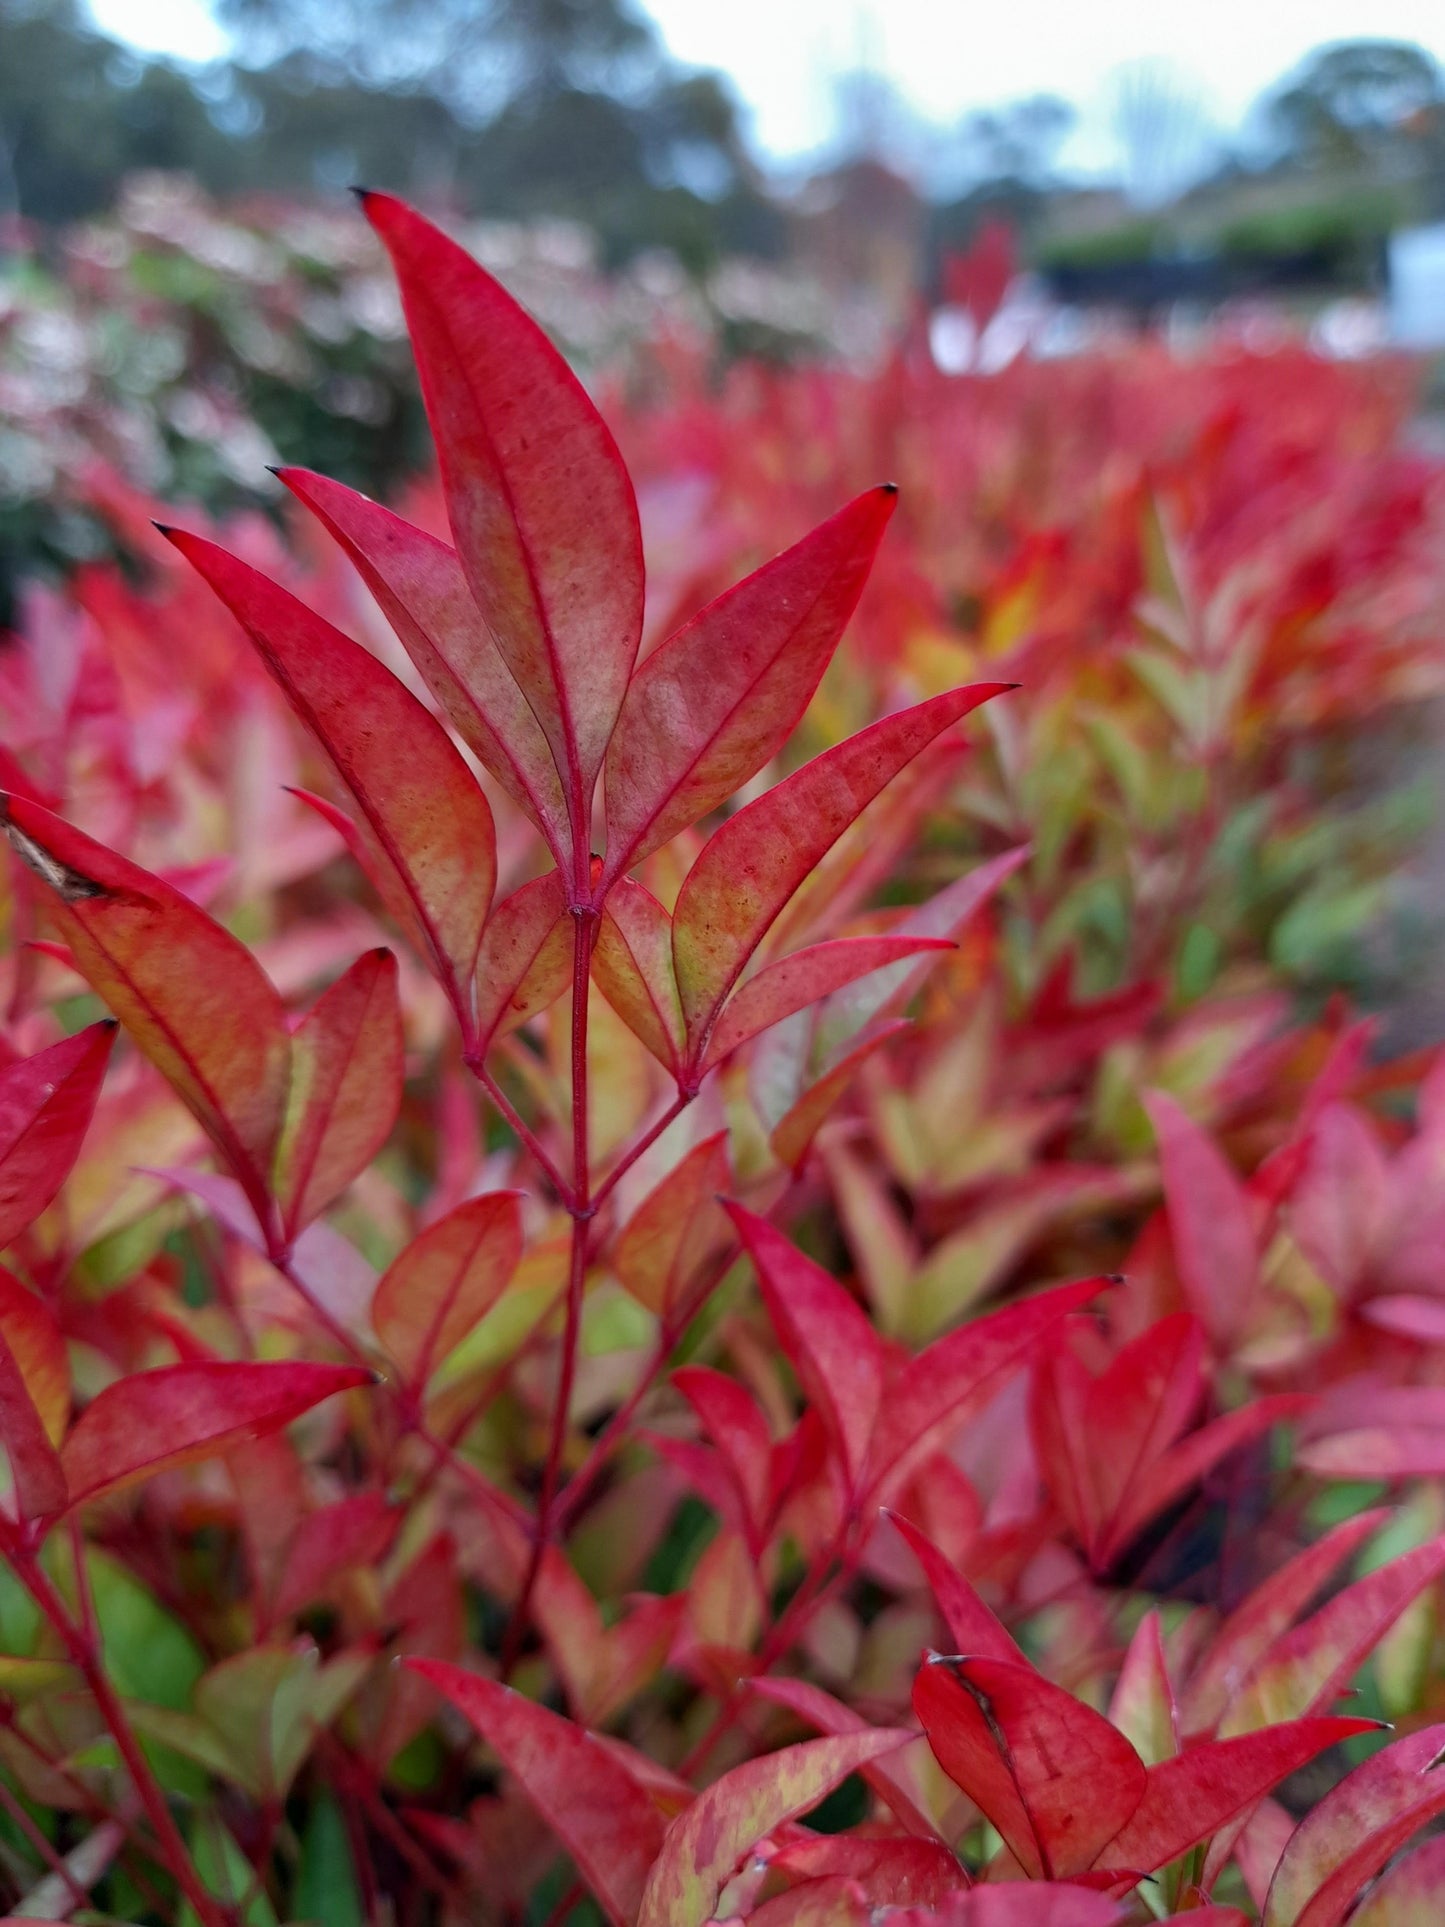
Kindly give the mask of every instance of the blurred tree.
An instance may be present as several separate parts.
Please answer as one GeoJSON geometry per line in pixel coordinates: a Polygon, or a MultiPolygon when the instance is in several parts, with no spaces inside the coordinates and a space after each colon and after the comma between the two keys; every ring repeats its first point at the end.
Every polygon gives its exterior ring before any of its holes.
{"type": "Polygon", "coordinates": [[[1445,111],[1445,76],[1435,59],[1416,44],[1387,40],[1360,40],[1320,49],[1268,103],[1268,123],[1290,157],[1322,166],[1356,166],[1381,159],[1392,147],[1408,152],[1424,126],[1439,130],[1445,111]]]}

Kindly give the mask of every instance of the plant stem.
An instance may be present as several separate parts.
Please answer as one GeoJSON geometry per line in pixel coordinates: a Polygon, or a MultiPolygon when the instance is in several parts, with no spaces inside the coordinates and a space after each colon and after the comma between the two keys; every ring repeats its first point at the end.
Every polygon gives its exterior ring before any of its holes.
{"type": "Polygon", "coordinates": [[[485,1066],[484,1056],[470,1050],[464,1060],[524,1147],[538,1165],[564,1204],[570,1209],[572,1187],[532,1129],[522,1117],[490,1071],[485,1066]]]}
{"type": "Polygon", "coordinates": [[[696,1092],[690,1089],[680,1089],[674,1100],[654,1123],[621,1158],[597,1189],[592,1198],[593,1212],[599,1210],[617,1184],[695,1098],[696,1092]]]}
{"type": "Polygon", "coordinates": [[[14,1546],[8,1551],[14,1569],[67,1649],[95,1699],[138,1794],[157,1839],[165,1864],[205,1927],[234,1927],[233,1915],[206,1888],[130,1724],[123,1705],[105,1671],[97,1640],[76,1625],[59,1595],[31,1551],[14,1546]]]}

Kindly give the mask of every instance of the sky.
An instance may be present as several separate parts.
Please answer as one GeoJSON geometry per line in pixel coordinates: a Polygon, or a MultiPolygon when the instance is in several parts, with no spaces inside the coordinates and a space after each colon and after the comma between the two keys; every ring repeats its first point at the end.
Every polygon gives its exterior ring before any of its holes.
{"type": "MultiPolygon", "coordinates": [[[[1249,103],[1323,41],[1382,36],[1419,41],[1445,62],[1445,0],[1141,0],[869,0],[645,0],[667,44],[681,61],[726,71],[749,112],[754,139],[765,154],[784,163],[817,149],[837,132],[830,76],[864,64],[885,74],[914,108],[936,122],[951,123],[969,111],[1039,93],[1057,93],[1077,105],[1084,119],[1071,159],[1079,165],[1103,164],[1111,78],[1123,64],[1157,61],[1182,76],[1212,119],[1225,131],[1238,125],[1249,103]]],[[[91,0],[100,27],[147,49],[203,60],[225,50],[203,0],[91,0]]]]}

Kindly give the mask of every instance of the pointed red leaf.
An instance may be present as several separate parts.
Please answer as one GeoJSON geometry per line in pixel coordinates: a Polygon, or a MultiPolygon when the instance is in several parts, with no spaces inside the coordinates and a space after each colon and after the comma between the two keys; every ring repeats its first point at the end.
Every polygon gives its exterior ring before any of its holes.
{"type": "Polygon", "coordinates": [[[554,870],[524,885],[499,903],[487,923],[477,963],[475,1002],[475,1039],[468,1056],[479,1061],[492,1037],[503,1035],[553,1003],[570,984],[573,964],[573,933],[560,874],[554,870]]]}
{"type": "Polygon", "coordinates": [[[1364,1762],[1327,1793],[1303,1820],[1287,1843],[1271,1883],[1262,1918],[1262,1927],[1340,1927],[1363,1887],[1417,1830],[1445,1811],[1445,1725],[1436,1724],[1397,1740],[1364,1762]]]}
{"type": "Polygon", "coordinates": [[[1216,1146],[1171,1097],[1151,1091],[1144,1101],[1158,1140],[1168,1216],[1181,1282],[1190,1305],[1219,1347],[1227,1347],[1238,1334],[1255,1301],[1258,1255],[1249,1202],[1243,1185],[1216,1146]]]}
{"type": "Polygon", "coordinates": [[[520,1193],[508,1191],[472,1198],[423,1230],[391,1265],[378,1284],[372,1306],[372,1326],[408,1381],[422,1387],[431,1373],[494,1305],[514,1272],[522,1251],[520,1193]]]}
{"type": "Polygon", "coordinates": [[[466,1716],[508,1768],[566,1850],[614,1927],[631,1927],[644,1903],[643,1888],[664,1841],[665,1823],[657,1806],[614,1754],[594,1734],[496,1682],[445,1663],[414,1658],[406,1663],[446,1695],[466,1716]]]}
{"type": "Polygon", "coordinates": [[[372,1375],[363,1368],[305,1363],[247,1363],[209,1362],[171,1366],[134,1374],[103,1389],[85,1409],[64,1443],[61,1454],[72,1507],[167,1469],[230,1450],[247,1439],[275,1431],[334,1394],[372,1382],[372,1375]]]}
{"type": "Polygon", "coordinates": [[[731,1476],[744,1518],[756,1533],[767,1513],[770,1494],[772,1440],[766,1418],[751,1392],[739,1380],[706,1366],[685,1366],[673,1374],[672,1384],[688,1401],[731,1476]]]}
{"type": "MultiPolygon", "coordinates": [[[[67,1484],[61,1463],[21,1367],[8,1341],[9,1332],[0,1326],[0,1445],[9,1461],[18,1516],[23,1522],[57,1516],[67,1506],[67,1484]]],[[[25,1288],[0,1269],[7,1291],[23,1292],[25,1288]]]]}
{"type": "Polygon", "coordinates": [[[767,1311],[806,1394],[821,1412],[837,1449],[850,1487],[855,1486],[862,1471],[877,1416],[883,1381],[883,1359],[878,1340],[865,1314],[844,1288],[762,1218],[731,1202],[726,1208],[754,1264],[767,1311]]]}
{"type": "Polygon", "coordinates": [[[288,1242],[315,1218],[368,1166],[394,1127],[402,1097],[403,1041],[395,959],[386,948],[366,953],[322,995],[292,1035],[291,1083],[277,1154],[274,1190],[288,1242]]]}
{"type": "Polygon", "coordinates": [[[769,1147],[778,1161],[796,1174],[801,1169],[819,1129],[853,1080],[864,1061],[910,1027],[906,1021],[900,1020],[873,1028],[804,1090],[783,1114],[769,1136],[769,1147]]]}
{"type": "Polygon", "coordinates": [[[53,1314],[41,1297],[0,1265],[0,1332],[18,1367],[29,1399],[33,1402],[47,1437],[56,1444],[64,1435],[70,1415],[71,1381],[67,1341],[53,1314]]]}
{"type": "Polygon", "coordinates": [[[729,818],[707,842],[682,885],[674,915],[674,957],[683,1010],[690,1038],[703,1035],[774,919],[812,868],[887,783],[945,730],[1010,685],[980,684],[941,696],[880,721],[822,755],[729,818]]]}
{"type": "MultiPolygon", "coordinates": [[[[927,1811],[931,1797],[920,1766],[931,1776],[932,1770],[923,1747],[917,1744],[862,1767],[859,1774],[906,1828],[921,1838],[933,1839],[937,1831],[927,1811]]],[[[749,1690],[761,1698],[788,1709],[808,1725],[827,1735],[853,1734],[869,1730],[867,1721],[854,1709],[808,1681],[792,1677],[762,1678],[749,1681],[749,1690]]]]}
{"type": "Polygon", "coordinates": [[[1127,1737],[1150,1769],[1179,1752],[1179,1727],[1176,1697],[1169,1671],[1158,1610],[1151,1608],[1140,1622],[1126,1649],[1108,1709],[1109,1720],[1127,1737]]]}
{"type": "Polygon", "coordinates": [[[632,485],[606,426],[580,384],[537,324],[464,250],[404,204],[387,195],[368,193],[363,208],[394,262],[436,445],[456,549],[483,620],[549,741],[567,795],[578,854],[586,854],[588,800],[623,700],[640,639],[643,603],[642,540],[632,485]]]}
{"type": "Polygon", "coordinates": [[[885,1507],[885,1513],[917,1558],[951,1638],[959,1653],[1020,1664],[1028,1663],[1019,1647],[964,1576],[946,1558],[940,1549],[909,1521],[885,1507]]]}
{"type": "Polygon", "coordinates": [[[751,1037],[855,980],[925,952],[936,952],[955,948],[948,940],[882,936],[834,940],[806,948],[769,964],[740,987],[727,1002],[709,1036],[699,1069],[705,1073],[751,1037]]]}
{"type": "Polygon", "coordinates": [[[722,803],[770,760],[796,727],[855,607],[895,502],[896,491],[887,486],[863,494],[793,547],[724,593],[651,653],[632,677],[608,754],[605,785],[608,843],[604,875],[610,881],[722,803]]]}
{"type": "Polygon", "coordinates": [[[1343,1521],[1312,1546],[1308,1546],[1256,1586],[1213,1637],[1181,1695],[1181,1716],[1185,1732],[1201,1733],[1215,1726],[1256,1662],[1278,1640],[1327,1583],[1338,1567],[1378,1530],[1390,1514],[1379,1507],[1343,1521]]]}
{"type": "Polygon", "coordinates": [[[1379,1731],[1376,1721],[1319,1716],[1285,1723],[1217,1742],[1205,1742],[1150,1768],[1144,1796],[1123,1828],[1109,1843],[1099,1859],[1108,1866],[1144,1874],[1162,1868],[1233,1820],[1323,1750],[1357,1734],[1379,1731]]]}
{"type": "Polygon", "coordinates": [[[705,1791],[670,1826],[649,1877],[637,1919],[637,1927],[702,1927],[712,1917],[723,1888],[746,1855],[781,1824],[816,1805],[849,1775],[915,1737],[904,1729],[869,1730],[861,1733],[806,1742],[748,1762],[727,1773],[705,1791]]]}
{"type": "Polygon", "coordinates": [[[274,582],[219,547],[198,537],[171,530],[170,539],[237,618],[292,707],[318,741],[355,806],[377,888],[402,919],[421,927],[434,970],[457,1004],[463,1004],[496,880],[495,831],[486,798],[442,725],[380,661],[274,582]]]}
{"type": "Polygon", "coordinates": [[[318,474],[295,468],[276,471],[280,480],[311,509],[344,547],[417,668],[466,744],[542,831],[559,863],[567,857],[571,847],[566,804],[550,746],[479,612],[455,550],[366,497],[318,474]]]}
{"type": "Polygon", "coordinates": [[[961,1422],[972,1400],[996,1392],[1005,1375],[1022,1368],[1043,1338],[1062,1319],[1085,1306],[1113,1281],[1096,1278],[1047,1290],[975,1320],[942,1337],[911,1361],[888,1388],[870,1458],[870,1491],[880,1500],[899,1488],[921,1460],[938,1447],[961,1422]]]}
{"type": "Polygon", "coordinates": [[[1065,1878],[1088,1870],[1138,1807],[1146,1789],[1147,1771],[1132,1746],[1106,1719],[1022,1662],[968,1657],[930,1658],[915,1679],[913,1704],[943,1771],[981,1808],[1031,1878],[1065,1878]]]}
{"type": "Polygon", "coordinates": [[[34,805],[12,797],[8,808],[9,833],[21,856],[53,889],[50,912],[82,973],[203,1125],[262,1215],[289,1081],[290,1041],[279,997],[247,949],[178,891],[34,805]]]}
{"type": "Polygon", "coordinates": [[[114,1038],[115,1023],[107,1019],[0,1071],[0,1250],[5,1247],[50,1204],[75,1161],[99,1093],[114,1038]]]}
{"type": "Polygon", "coordinates": [[[684,1028],[672,957],[672,923],[664,907],[641,885],[624,877],[611,890],[598,925],[591,966],[594,981],[611,1006],[658,1061],[676,1076],[681,1072],[684,1054],[684,1028]]]}
{"type": "Polygon", "coordinates": [[[289,1543],[272,1604],[273,1618],[284,1621],[311,1605],[338,1574],[359,1567],[374,1568],[385,1555],[401,1523],[402,1514],[380,1491],[364,1491],[312,1512],[303,1519],[289,1543]]]}
{"type": "Polygon", "coordinates": [[[892,1906],[935,1904],[968,1887],[968,1876],[954,1854],[941,1841],[906,1837],[867,1837],[842,1834],[821,1836],[786,1847],[772,1856],[769,1865],[794,1877],[815,1879],[829,1874],[857,1882],[874,1904],[892,1906]]]}
{"type": "Polygon", "coordinates": [[[732,1228],[717,1201],[730,1180],[726,1133],[722,1131],[696,1144],[642,1202],[621,1232],[611,1252],[610,1267],[632,1296],[662,1319],[674,1314],[693,1285],[734,1247],[732,1228]]]}

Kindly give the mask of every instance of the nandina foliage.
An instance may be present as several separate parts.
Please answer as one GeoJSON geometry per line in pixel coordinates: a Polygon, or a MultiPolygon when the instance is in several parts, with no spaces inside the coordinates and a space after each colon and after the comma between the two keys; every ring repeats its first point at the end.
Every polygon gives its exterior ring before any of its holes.
{"type": "MultiPolygon", "coordinates": [[[[1177,517],[1227,486],[1195,449],[1118,514],[1159,567],[1107,582],[1117,630],[1093,655],[1085,714],[1067,625],[1102,591],[1038,549],[1052,613],[938,633],[952,579],[926,464],[903,532],[887,474],[808,515],[781,424],[808,404],[841,436],[844,390],[804,375],[733,453],[729,415],[676,414],[778,554],[706,599],[717,553],[648,580],[634,487],[602,416],[539,328],[458,246],[394,199],[363,199],[395,266],[435,437],[445,517],[411,521],[310,471],[282,473],[300,515],[293,553],[265,525],[161,530],[148,590],[98,572],[35,612],[3,744],[10,928],[0,1103],[0,1366],[3,1877],[24,1913],[166,1922],[607,1920],[623,1927],[864,1923],[1331,1922],[1435,1905],[1445,1874],[1433,1840],[1397,1857],[1445,1806],[1440,1651],[1445,1069],[1371,1064],[1369,1030],[1338,1011],[1294,1028],[1244,919],[1222,925],[1223,985],[1167,969],[1184,918],[1206,915],[1223,807],[1278,802],[1268,730],[1409,693],[1439,672],[1419,624],[1428,572],[1383,536],[1347,549],[1311,604],[1229,573],[1266,535],[1202,513],[1198,569],[1180,569],[1177,517]],[[1098,944],[1077,900],[1133,859],[1124,942],[1098,944]],[[900,531],[931,614],[885,558],[900,531]],[[1127,799],[1122,815],[1089,788],[1106,763],[1127,799]],[[1181,739],[1201,780],[1168,802],[1181,739]],[[1151,870],[1184,824],[1183,875],[1151,870]]],[[[910,346],[892,376],[958,406],[1018,407],[1017,383],[949,389],[910,346]]],[[[1430,510],[1389,470],[1390,528],[1430,510]]],[[[1269,539],[1304,511],[1281,473],[1269,539]]]]}

